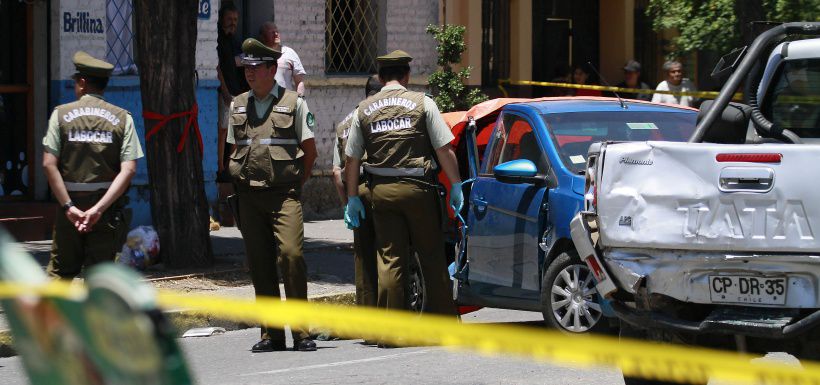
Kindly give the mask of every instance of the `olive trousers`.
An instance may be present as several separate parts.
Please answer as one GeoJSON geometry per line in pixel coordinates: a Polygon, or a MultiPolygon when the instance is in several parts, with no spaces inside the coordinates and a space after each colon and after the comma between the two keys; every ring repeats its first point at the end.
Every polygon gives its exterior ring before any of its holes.
{"type": "Polygon", "coordinates": [[[361,306],[367,306],[374,307],[377,305],[378,287],[378,275],[375,244],[375,231],[373,223],[373,213],[370,203],[370,191],[365,183],[359,184],[359,196],[365,209],[365,218],[360,221],[360,226],[353,230],[354,238],[354,263],[356,294],[356,303],[361,306]]]}
{"type": "MultiPolygon", "coordinates": [[[[46,271],[51,278],[60,279],[71,279],[80,274],[84,267],[88,267],[103,262],[113,262],[117,252],[121,250],[127,234],[129,220],[127,210],[123,209],[128,198],[122,197],[106,210],[90,232],[80,233],[65,215],[65,211],[60,207],[56,208],[55,222],[53,230],[50,258],[46,271]]],[[[97,203],[104,194],[103,190],[97,193],[72,193],[72,200],[80,210],[87,210],[97,203]]]]}
{"type": "Polygon", "coordinates": [[[405,283],[411,248],[419,255],[420,268],[425,281],[426,311],[443,314],[455,314],[455,306],[452,298],[446,266],[445,246],[441,223],[439,198],[434,187],[406,180],[394,179],[382,183],[375,178],[371,188],[371,197],[376,238],[378,273],[378,307],[390,309],[406,309],[405,283]]]}
{"type": "MultiPolygon", "coordinates": [[[[288,299],[307,300],[307,269],[303,254],[304,229],[302,207],[299,198],[300,190],[296,188],[277,188],[262,190],[247,190],[238,192],[240,228],[244,240],[250,273],[256,296],[280,298],[280,272],[284,284],[285,294],[288,299]]],[[[285,333],[283,329],[272,328],[262,324],[261,333],[262,339],[270,339],[276,341],[285,341],[285,333]]],[[[309,338],[308,330],[301,328],[291,329],[294,340],[309,338]]]]}

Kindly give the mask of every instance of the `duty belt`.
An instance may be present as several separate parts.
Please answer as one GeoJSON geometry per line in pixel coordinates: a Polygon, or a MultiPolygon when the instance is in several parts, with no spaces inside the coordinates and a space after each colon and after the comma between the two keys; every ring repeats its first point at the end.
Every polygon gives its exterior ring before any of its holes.
{"type": "Polygon", "coordinates": [[[106,182],[84,183],[68,182],[64,182],[65,186],[68,191],[79,192],[84,192],[95,191],[109,188],[113,182],[106,182]]]}
{"type": "Polygon", "coordinates": [[[363,169],[370,174],[378,176],[391,177],[425,177],[425,168],[389,168],[375,167],[365,164],[363,169]]]}
{"type": "MultiPolygon", "coordinates": [[[[299,143],[297,139],[289,139],[269,138],[264,139],[258,139],[257,142],[258,144],[267,145],[298,145],[299,143]]],[[[253,139],[245,139],[241,140],[237,140],[235,144],[238,145],[251,145],[253,139]]]]}

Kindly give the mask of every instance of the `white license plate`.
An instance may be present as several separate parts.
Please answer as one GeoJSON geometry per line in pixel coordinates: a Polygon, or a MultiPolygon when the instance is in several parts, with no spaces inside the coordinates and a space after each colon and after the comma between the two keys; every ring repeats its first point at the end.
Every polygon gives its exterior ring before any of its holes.
{"type": "Polygon", "coordinates": [[[733,275],[722,275],[718,276],[709,276],[709,284],[711,300],[714,303],[758,304],[765,305],[784,305],[786,301],[787,284],[788,280],[787,277],[764,277],[733,275]]]}

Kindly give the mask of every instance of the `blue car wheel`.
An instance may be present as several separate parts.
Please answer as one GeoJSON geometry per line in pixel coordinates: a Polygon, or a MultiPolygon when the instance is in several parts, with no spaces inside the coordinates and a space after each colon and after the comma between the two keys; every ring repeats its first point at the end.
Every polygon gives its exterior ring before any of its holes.
{"type": "Polygon", "coordinates": [[[573,250],[559,254],[550,264],[543,277],[541,291],[542,311],[546,324],[560,330],[571,333],[583,333],[591,331],[600,331],[605,327],[606,319],[602,323],[603,311],[592,273],[586,265],[582,262],[573,250]]]}

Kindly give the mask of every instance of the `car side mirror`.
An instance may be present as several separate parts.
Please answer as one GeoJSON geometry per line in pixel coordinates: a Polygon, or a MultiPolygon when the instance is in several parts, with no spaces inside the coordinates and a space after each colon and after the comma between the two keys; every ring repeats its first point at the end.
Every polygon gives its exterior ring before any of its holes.
{"type": "Polygon", "coordinates": [[[539,176],[536,165],[531,161],[527,159],[519,159],[500,164],[494,167],[493,172],[494,177],[499,181],[503,183],[516,184],[526,183],[541,186],[546,185],[546,176],[539,176]]]}

